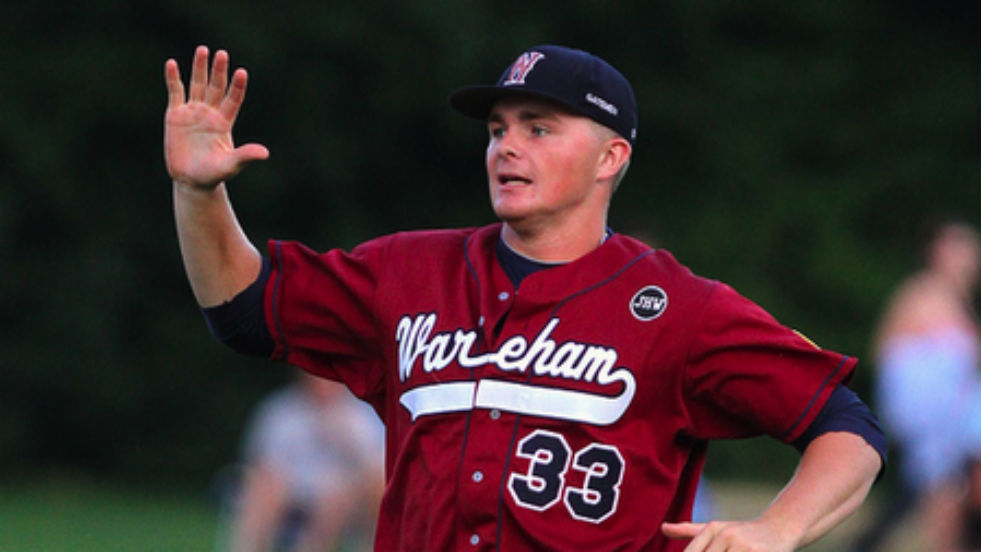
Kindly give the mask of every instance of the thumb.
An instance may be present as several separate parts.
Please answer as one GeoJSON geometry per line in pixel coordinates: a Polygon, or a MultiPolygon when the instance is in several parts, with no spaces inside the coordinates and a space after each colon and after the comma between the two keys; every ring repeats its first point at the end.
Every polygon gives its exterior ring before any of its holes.
{"type": "Polygon", "coordinates": [[[705,525],[704,523],[691,523],[689,522],[675,523],[664,522],[661,526],[662,532],[668,537],[674,539],[689,539],[693,538],[701,532],[705,525]]]}
{"type": "Polygon", "coordinates": [[[222,164],[224,168],[225,178],[229,178],[237,174],[248,164],[254,161],[264,160],[269,157],[269,151],[265,146],[255,143],[250,143],[238,147],[230,151],[224,159],[222,164]]]}
{"type": "Polygon", "coordinates": [[[269,157],[269,150],[261,144],[246,144],[230,151],[221,161],[221,176],[218,180],[225,180],[238,174],[245,166],[254,161],[261,161],[269,157]]]}
{"type": "Polygon", "coordinates": [[[269,150],[263,145],[256,143],[250,143],[237,147],[233,152],[239,166],[254,161],[267,159],[269,156],[269,150]]]}

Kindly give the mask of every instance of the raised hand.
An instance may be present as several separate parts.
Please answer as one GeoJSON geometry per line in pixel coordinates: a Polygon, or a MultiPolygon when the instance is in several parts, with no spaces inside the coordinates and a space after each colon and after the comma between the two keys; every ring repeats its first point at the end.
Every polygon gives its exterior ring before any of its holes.
{"type": "Polygon", "coordinates": [[[231,131],[244,98],[248,76],[245,70],[239,67],[228,81],[229,55],[223,50],[216,51],[209,78],[208,67],[208,47],[199,46],[195,52],[187,97],[181,78],[177,62],[170,58],[165,64],[165,77],[168,93],[168,104],[165,116],[164,151],[168,172],[175,183],[196,188],[210,189],[235,175],[249,162],[269,158],[268,148],[260,144],[251,143],[235,148],[231,131]]]}

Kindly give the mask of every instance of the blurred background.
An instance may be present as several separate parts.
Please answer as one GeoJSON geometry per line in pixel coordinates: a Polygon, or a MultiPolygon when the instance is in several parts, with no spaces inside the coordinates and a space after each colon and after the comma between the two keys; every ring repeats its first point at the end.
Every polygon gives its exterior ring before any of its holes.
{"type": "MultiPolygon", "coordinates": [[[[272,158],[243,172],[229,187],[240,218],[257,245],[271,237],[300,240],[317,249],[344,247],[396,230],[491,223],[483,166],[484,127],[449,110],[445,98],[458,85],[494,81],[509,62],[530,45],[548,42],[584,48],[613,62],[634,84],[640,108],[639,138],[630,172],[614,199],[610,223],[615,230],[644,235],[702,275],[724,280],[823,346],[866,358],[879,312],[894,286],[917,265],[913,245],[920,223],[931,214],[952,214],[977,224],[979,217],[979,99],[981,95],[978,1],[671,2],[292,2],[276,8],[223,1],[132,3],[97,0],[80,4],[9,1],[0,6],[0,360],[0,549],[57,550],[59,534],[75,540],[72,549],[209,549],[218,518],[210,498],[216,472],[239,456],[243,429],[256,401],[292,377],[288,367],[238,357],[210,338],[184,277],[171,214],[171,187],[162,160],[163,63],[174,56],[186,76],[195,45],[225,48],[252,76],[234,137],[268,145],[272,158]]],[[[707,473],[720,489],[768,488],[788,478],[798,455],[786,446],[755,439],[713,446],[707,473]]],[[[862,362],[852,386],[871,403],[872,363],[862,362]]],[[[893,483],[888,472],[869,505],[893,483]]],[[[734,493],[736,506],[748,504],[749,491],[734,493]]]]}

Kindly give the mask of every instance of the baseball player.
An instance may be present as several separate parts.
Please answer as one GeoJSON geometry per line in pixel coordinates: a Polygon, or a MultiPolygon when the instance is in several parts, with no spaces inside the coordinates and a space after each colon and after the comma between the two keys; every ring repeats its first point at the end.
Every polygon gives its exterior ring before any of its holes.
{"type": "Polygon", "coordinates": [[[489,137],[485,160],[492,207],[502,222],[484,227],[399,233],[368,241],[349,251],[318,253],[298,243],[272,240],[263,255],[247,240],[231,208],[225,182],[249,162],[265,159],[269,152],[261,144],[232,145],[231,129],[246,91],[247,72],[238,68],[228,80],[229,54],[218,50],[210,67],[207,47],[196,51],[186,94],[174,59],[164,65],[169,97],[165,127],[165,156],[173,186],[180,245],[189,280],[214,335],[237,350],[286,361],[319,376],[340,381],[375,408],[386,424],[386,487],[376,534],[376,550],[538,550],[791,550],[822,535],[860,505],[883,464],[885,441],[871,412],[845,386],[857,361],[815,345],[724,284],[694,275],[669,254],[606,228],[607,208],[636,144],[637,112],[633,91],[623,75],[602,59],[578,50],[544,44],[521,53],[494,85],[465,87],[450,95],[450,104],[462,114],[485,122],[489,137]],[[775,501],[756,520],[687,523],[709,440],[768,434],[804,451],[797,472],[775,501]]]}

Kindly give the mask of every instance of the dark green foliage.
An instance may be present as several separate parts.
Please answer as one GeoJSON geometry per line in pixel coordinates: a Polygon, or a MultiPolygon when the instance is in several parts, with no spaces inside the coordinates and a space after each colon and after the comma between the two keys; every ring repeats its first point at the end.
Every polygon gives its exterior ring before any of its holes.
{"type": "MultiPolygon", "coordinates": [[[[256,398],[287,376],[287,368],[239,358],[210,340],[184,278],[171,217],[170,186],[162,161],[163,61],[176,56],[186,74],[195,45],[229,49],[233,65],[248,67],[252,80],[235,139],[269,145],[271,160],[248,169],[230,185],[242,223],[259,245],[268,237],[300,239],[317,248],[346,247],[393,230],[491,222],[483,171],[484,128],[448,110],[444,97],[456,86],[495,79],[506,63],[530,44],[551,42],[581,47],[611,60],[634,84],[641,109],[640,138],[630,173],[614,200],[610,224],[616,229],[644,234],[704,275],[723,279],[823,345],[863,356],[882,300],[912,265],[911,244],[917,224],[928,212],[951,211],[977,222],[979,214],[979,15],[977,2],[780,3],[758,2],[637,2],[631,7],[605,2],[418,2],[382,4],[305,2],[249,7],[230,2],[88,3],[83,5],[7,2],[0,11],[0,254],[4,264],[0,284],[0,471],[52,466],[146,478],[202,478],[235,455],[241,425],[256,398]]],[[[871,362],[865,362],[855,384],[867,398],[871,362]]],[[[716,464],[744,467],[735,455],[716,464]]]]}

